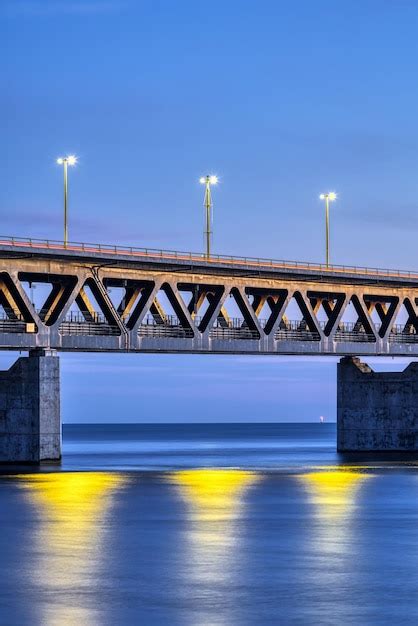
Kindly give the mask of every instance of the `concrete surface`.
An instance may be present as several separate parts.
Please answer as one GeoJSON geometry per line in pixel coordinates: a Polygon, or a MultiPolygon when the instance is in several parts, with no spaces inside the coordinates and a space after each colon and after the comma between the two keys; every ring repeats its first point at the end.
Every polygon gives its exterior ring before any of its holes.
{"type": "Polygon", "coordinates": [[[418,363],[412,363],[402,372],[375,372],[367,365],[361,362],[358,358],[343,357],[337,367],[337,447],[340,452],[357,451],[385,451],[418,450],[418,363]]]}
{"type": "Polygon", "coordinates": [[[20,357],[8,371],[0,372],[0,463],[37,463],[41,461],[59,461],[61,457],[60,385],[59,359],[55,352],[34,351],[27,357],[20,357]]]}

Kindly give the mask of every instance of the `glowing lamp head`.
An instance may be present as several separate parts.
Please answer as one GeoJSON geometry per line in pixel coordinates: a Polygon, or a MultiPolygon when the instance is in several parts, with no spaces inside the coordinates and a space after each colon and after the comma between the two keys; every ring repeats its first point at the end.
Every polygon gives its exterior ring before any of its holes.
{"type": "Polygon", "coordinates": [[[66,163],[71,166],[75,165],[77,162],[77,157],[74,155],[68,155],[70,156],[62,157],[61,157],[57,159],[57,163],[61,165],[65,163],[66,163]]]}
{"type": "Polygon", "coordinates": [[[214,175],[208,175],[200,178],[199,181],[201,184],[207,184],[216,185],[218,182],[218,177],[214,175]]]}
{"type": "Polygon", "coordinates": [[[330,201],[335,201],[337,198],[337,194],[334,192],[330,192],[323,194],[325,193],[320,194],[319,198],[322,200],[328,199],[330,201]]]}

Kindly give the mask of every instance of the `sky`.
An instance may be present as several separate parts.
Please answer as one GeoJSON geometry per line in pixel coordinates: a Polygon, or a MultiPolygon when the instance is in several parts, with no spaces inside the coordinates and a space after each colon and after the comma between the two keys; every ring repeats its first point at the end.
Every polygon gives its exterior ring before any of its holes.
{"type": "MultiPolygon", "coordinates": [[[[331,262],[416,270],[416,232],[418,228],[418,82],[415,77],[418,58],[418,3],[414,0],[297,0],[213,0],[1,0],[0,5],[0,135],[3,141],[0,156],[0,235],[62,239],[62,171],[55,161],[58,156],[74,152],[80,163],[70,171],[69,238],[75,240],[199,251],[203,249],[203,196],[199,176],[216,173],[221,180],[214,192],[214,253],[319,261],[324,259],[324,214],[318,194],[331,189],[339,193],[331,213],[331,262]]],[[[62,354],[62,409],[64,421],[317,421],[320,415],[333,422],[336,412],[336,359],[240,356],[104,355],[62,354]]],[[[0,354],[0,367],[7,368],[17,355],[0,354]]]]}

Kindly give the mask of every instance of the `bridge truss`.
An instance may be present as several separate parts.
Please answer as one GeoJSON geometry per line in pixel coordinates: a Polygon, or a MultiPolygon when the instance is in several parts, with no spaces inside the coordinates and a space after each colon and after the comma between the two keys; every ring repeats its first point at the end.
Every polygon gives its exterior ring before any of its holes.
{"type": "Polygon", "coordinates": [[[106,250],[85,250],[74,246],[46,248],[40,244],[29,246],[4,240],[0,245],[0,349],[21,350],[48,348],[66,351],[117,351],[223,353],[369,355],[418,356],[418,276],[339,268],[329,268],[284,264],[280,267],[254,262],[236,263],[231,259],[207,260],[198,256],[187,258],[148,254],[144,256],[106,250]]]}

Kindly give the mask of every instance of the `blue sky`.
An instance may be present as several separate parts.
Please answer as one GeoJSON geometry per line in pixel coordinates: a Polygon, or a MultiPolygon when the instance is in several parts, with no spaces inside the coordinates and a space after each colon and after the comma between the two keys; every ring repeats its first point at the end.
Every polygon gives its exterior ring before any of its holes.
{"type": "MultiPolygon", "coordinates": [[[[0,128],[2,140],[0,200],[1,234],[62,238],[61,172],[54,159],[63,153],[77,153],[80,164],[70,172],[70,239],[81,241],[115,242],[170,249],[201,250],[203,245],[203,199],[198,177],[212,171],[222,180],[214,195],[214,248],[215,252],[292,259],[321,260],[324,254],[323,209],[317,194],[332,187],[340,196],[333,206],[331,260],[341,263],[417,269],[415,250],[418,224],[418,83],[416,79],[418,6],[415,0],[299,0],[228,0],[208,2],[181,0],[2,0],[0,7],[1,69],[0,128]]],[[[335,418],[335,361],[317,360],[146,355],[120,356],[62,355],[64,421],[107,420],[258,420],[335,418]]],[[[0,365],[5,368],[13,357],[3,354],[0,365]]]]}

